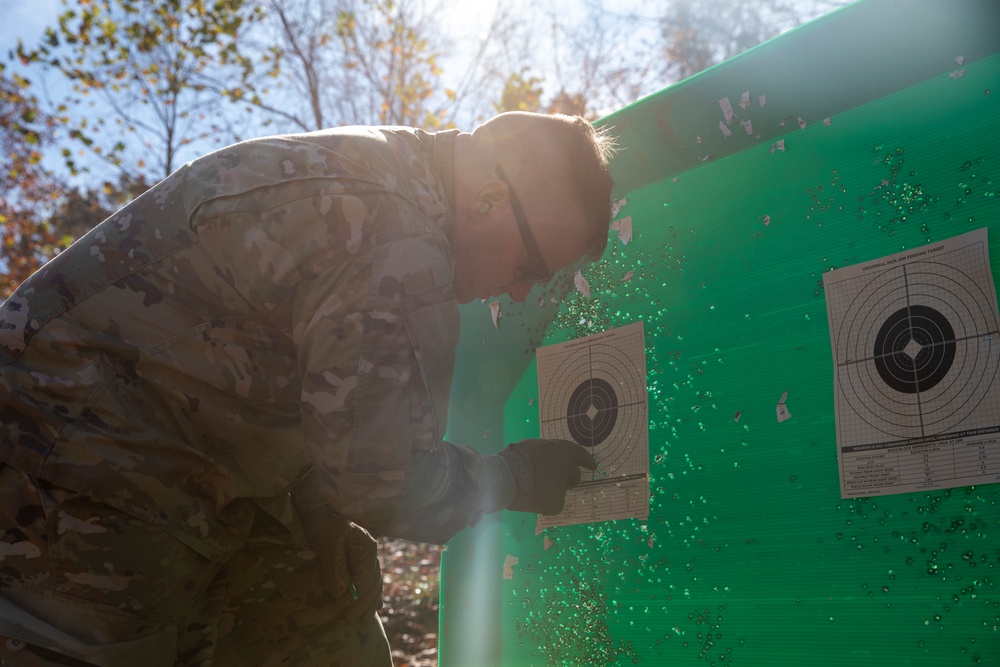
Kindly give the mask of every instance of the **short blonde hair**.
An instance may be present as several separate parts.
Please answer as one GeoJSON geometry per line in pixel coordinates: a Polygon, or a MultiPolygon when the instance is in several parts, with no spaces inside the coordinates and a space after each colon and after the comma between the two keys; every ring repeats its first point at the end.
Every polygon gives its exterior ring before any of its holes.
{"type": "Polygon", "coordinates": [[[542,133],[556,146],[569,171],[567,180],[571,193],[587,213],[586,228],[589,238],[585,239],[588,249],[586,257],[592,261],[599,259],[606,248],[611,217],[611,196],[614,184],[609,168],[609,162],[617,150],[617,143],[608,128],[596,128],[583,117],[558,114],[539,114],[524,112],[507,112],[494,117],[476,128],[474,135],[492,147],[498,158],[505,156],[516,164],[536,147],[533,138],[542,133]]]}

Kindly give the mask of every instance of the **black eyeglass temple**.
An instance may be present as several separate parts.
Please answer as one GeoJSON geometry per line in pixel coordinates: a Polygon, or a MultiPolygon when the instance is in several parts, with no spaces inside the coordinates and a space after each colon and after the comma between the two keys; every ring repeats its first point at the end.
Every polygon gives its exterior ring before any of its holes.
{"type": "Polygon", "coordinates": [[[541,267],[544,271],[544,275],[550,278],[552,274],[540,252],[533,234],[527,222],[525,214],[517,196],[501,167],[498,163],[496,169],[497,176],[507,185],[511,204],[521,235],[529,256],[529,263],[534,268],[541,267]]]}

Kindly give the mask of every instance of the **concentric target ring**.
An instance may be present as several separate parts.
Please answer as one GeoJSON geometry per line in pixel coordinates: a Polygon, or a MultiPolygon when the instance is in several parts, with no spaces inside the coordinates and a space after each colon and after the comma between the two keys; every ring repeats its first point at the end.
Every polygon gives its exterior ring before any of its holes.
{"type": "Polygon", "coordinates": [[[949,432],[980,408],[1000,374],[1000,364],[996,355],[997,321],[991,297],[972,276],[978,270],[974,262],[956,251],[954,255],[941,256],[939,261],[917,261],[877,273],[845,279],[842,284],[854,293],[849,300],[831,302],[831,315],[838,323],[836,340],[838,364],[837,382],[843,418],[852,420],[851,437],[905,439],[949,432]]]}
{"type": "Polygon", "coordinates": [[[542,431],[545,436],[574,441],[588,448],[599,461],[599,478],[641,472],[648,454],[648,446],[645,438],[647,414],[643,335],[632,324],[633,332],[615,335],[614,344],[584,339],[539,356],[538,363],[542,431]]]}

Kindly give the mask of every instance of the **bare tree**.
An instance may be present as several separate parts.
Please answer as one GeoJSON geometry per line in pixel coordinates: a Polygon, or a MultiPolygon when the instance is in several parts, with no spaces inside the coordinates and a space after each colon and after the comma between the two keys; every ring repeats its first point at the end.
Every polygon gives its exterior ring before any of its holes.
{"type": "Polygon", "coordinates": [[[502,4],[513,9],[517,17],[495,35],[491,57],[504,74],[495,78],[499,108],[504,109],[535,105],[535,110],[577,113],[590,117],[603,115],[739,53],[806,20],[845,4],[848,0],[671,0],[623,2],[588,0],[583,3],[530,3],[511,0],[502,4]]]}
{"type": "Polygon", "coordinates": [[[649,18],[636,13],[621,13],[607,9],[601,2],[590,2],[582,16],[574,23],[567,23],[557,15],[550,15],[552,42],[555,46],[553,67],[556,74],[557,90],[553,91],[553,104],[569,98],[575,101],[566,110],[593,118],[625,105],[656,89],[655,60],[647,57],[652,48],[647,30],[642,29],[651,23],[649,18]]]}
{"type": "Polygon", "coordinates": [[[661,74],[666,78],[677,80],[687,77],[734,56],[778,34],[801,24],[808,15],[814,16],[821,5],[785,0],[675,0],[666,4],[660,20],[661,52],[664,56],[661,74]]]}
{"type": "Polygon", "coordinates": [[[292,130],[307,131],[340,124],[398,124],[436,128],[446,121],[445,101],[454,100],[456,94],[442,86],[439,60],[443,51],[443,36],[434,19],[436,10],[427,6],[423,0],[260,0],[264,21],[256,27],[253,50],[260,54],[269,67],[260,71],[248,70],[240,86],[222,89],[233,100],[249,104],[266,119],[292,130]]]}
{"type": "Polygon", "coordinates": [[[259,62],[267,67],[247,70],[240,86],[222,88],[221,92],[236,102],[245,102],[249,109],[263,113],[265,126],[274,123],[294,131],[308,131],[326,127],[334,117],[339,97],[346,92],[339,87],[339,73],[345,66],[345,59],[337,42],[337,25],[347,6],[342,0],[261,0],[259,7],[263,17],[244,48],[258,55],[259,62]]]}

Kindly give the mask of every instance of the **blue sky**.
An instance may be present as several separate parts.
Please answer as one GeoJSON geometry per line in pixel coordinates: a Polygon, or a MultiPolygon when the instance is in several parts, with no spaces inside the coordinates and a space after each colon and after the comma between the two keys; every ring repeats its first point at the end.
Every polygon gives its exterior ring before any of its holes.
{"type": "MultiPolygon", "coordinates": [[[[61,0],[0,0],[0,55],[6,57],[7,50],[15,46],[19,38],[31,44],[41,35],[47,26],[54,24],[56,18],[66,7],[61,0]]],[[[456,26],[467,26],[473,29],[485,29],[496,5],[496,0],[467,0],[451,6],[445,19],[456,26]]]]}
{"type": "Polygon", "coordinates": [[[26,44],[33,44],[48,25],[52,25],[59,13],[64,9],[60,0],[0,0],[0,46],[2,46],[2,55],[6,60],[6,52],[15,47],[19,38],[24,40],[26,44]]]}

